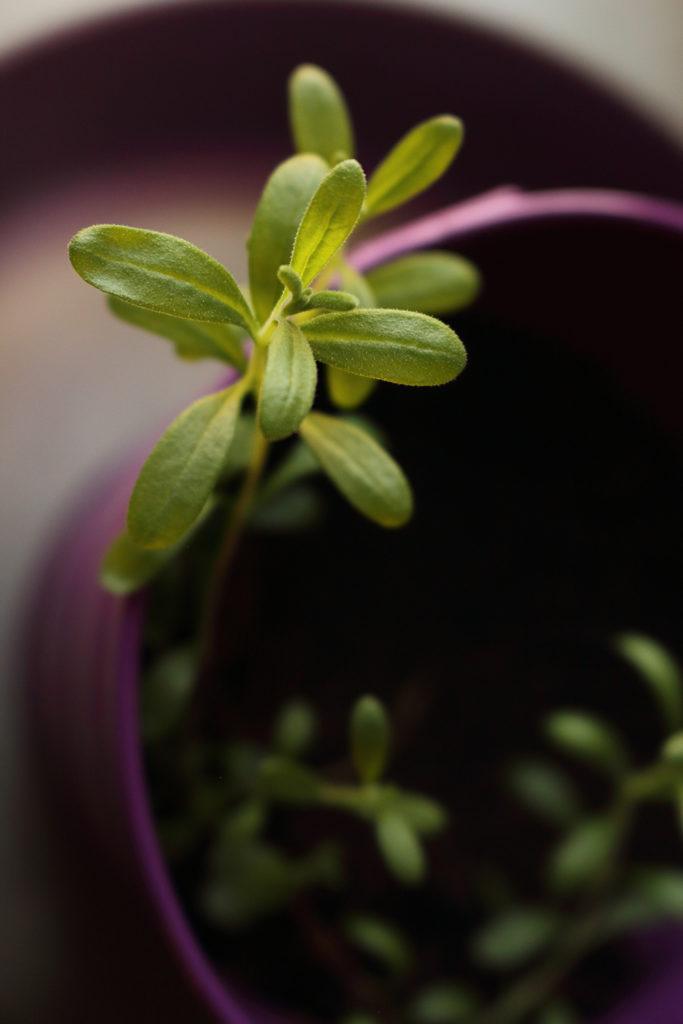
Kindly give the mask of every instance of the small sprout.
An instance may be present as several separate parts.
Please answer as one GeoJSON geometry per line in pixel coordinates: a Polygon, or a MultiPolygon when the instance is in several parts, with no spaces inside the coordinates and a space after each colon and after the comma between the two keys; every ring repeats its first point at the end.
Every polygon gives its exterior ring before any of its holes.
{"type": "Polygon", "coordinates": [[[565,753],[575,757],[615,779],[620,779],[628,769],[629,759],[622,739],[613,727],[596,716],[583,712],[570,710],[563,710],[552,713],[544,722],[544,732],[549,741],[565,753]]]}
{"type": "Polygon", "coordinates": [[[506,971],[515,969],[535,959],[555,941],[562,923],[558,914],[550,909],[531,907],[518,907],[506,911],[491,920],[474,936],[471,946],[471,955],[478,965],[494,970],[506,971]]]}
{"type": "Polygon", "coordinates": [[[350,746],[353,765],[360,779],[366,784],[377,781],[383,775],[388,759],[391,736],[390,721],[383,705],[375,696],[367,695],[358,700],[353,708],[350,719],[350,746]]]}
{"type": "Polygon", "coordinates": [[[480,1003],[479,999],[464,985],[448,981],[434,982],[419,992],[410,1005],[408,1012],[409,1020],[415,1024],[460,1024],[470,1020],[480,1003]]]}
{"type": "Polygon", "coordinates": [[[307,309],[323,309],[333,311],[348,311],[357,308],[359,304],[358,300],[355,296],[348,292],[331,290],[332,291],[323,291],[313,292],[307,304],[307,309]]]}
{"type": "Polygon", "coordinates": [[[662,748],[662,758],[666,761],[683,766],[683,731],[674,734],[666,740],[662,748]]]}
{"type": "Polygon", "coordinates": [[[392,923],[375,916],[356,914],[346,918],[342,923],[342,929],[347,939],[362,952],[377,961],[390,972],[396,974],[403,974],[411,968],[414,957],[414,952],[404,934],[392,923]]]}
{"type": "Polygon", "coordinates": [[[658,704],[663,724],[668,731],[680,729],[683,725],[683,673],[679,665],[662,645],[650,637],[634,633],[625,633],[616,637],[613,642],[614,648],[638,673],[651,690],[658,704]]]}
{"type": "Polygon", "coordinates": [[[396,879],[405,885],[412,886],[422,882],[426,873],[426,862],[423,848],[417,833],[404,818],[394,812],[389,811],[380,816],[376,828],[376,836],[379,849],[387,866],[396,879]]]}
{"type": "Polygon", "coordinates": [[[296,699],[287,703],[281,710],[274,727],[273,746],[279,753],[293,758],[305,755],[310,748],[315,738],[317,726],[315,713],[310,703],[300,699],[296,699]]]}
{"type": "Polygon", "coordinates": [[[583,820],[558,845],[550,858],[547,874],[548,882],[552,889],[563,894],[573,892],[592,885],[602,877],[616,853],[616,848],[620,838],[620,828],[614,816],[608,814],[583,820]]]}
{"type": "Polygon", "coordinates": [[[142,734],[146,741],[160,740],[171,733],[181,720],[190,699],[197,669],[197,655],[194,646],[185,646],[170,651],[153,665],[143,678],[141,690],[141,720],[142,734]]]}
{"type": "Polygon", "coordinates": [[[511,767],[508,773],[508,784],[513,794],[532,812],[552,825],[559,827],[566,827],[576,821],[581,812],[580,800],[570,779],[561,769],[552,763],[539,760],[528,760],[518,762],[511,767]]]}
{"type": "Polygon", "coordinates": [[[290,758],[279,755],[265,757],[260,766],[260,785],[265,798],[288,803],[305,805],[317,802],[320,795],[321,782],[316,773],[290,758]]]}

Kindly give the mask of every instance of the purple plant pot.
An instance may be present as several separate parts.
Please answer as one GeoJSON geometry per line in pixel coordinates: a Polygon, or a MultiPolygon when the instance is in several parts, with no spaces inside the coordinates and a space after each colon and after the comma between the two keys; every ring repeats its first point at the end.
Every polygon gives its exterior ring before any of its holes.
{"type": "MultiPolygon", "coordinates": [[[[245,104],[256,122],[273,123],[273,148],[287,152],[271,104],[292,64],[317,58],[345,81],[352,66],[351,106],[362,115],[358,134],[371,159],[418,117],[453,106],[474,128],[457,189],[463,196],[511,179],[533,187],[572,187],[532,197],[506,189],[415,222],[357,250],[356,262],[365,267],[411,247],[452,245],[478,261],[484,271],[486,310],[530,330],[553,328],[553,335],[594,354],[674,435],[683,432],[679,393],[681,356],[672,343],[677,310],[675,283],[683,245],[683,212],[678,205],[681,161],[668,143],[612,99],[544,58],[455,21],[371,7],[239,4],[178,7],[105,23],[18,60],[0,76],[0,105],[14,103],[2,172],[12,190],[43,188],[48,158],[51,180],[103,165],[113,133],[123,155],[230,148],[217,115],[221,102],[247,80],[248,57],[257,39],[261,69],[245,104]],[[25,138],[15,111],[19,95],[24,123],[44,122],[47,133],[25,138]],[[527,116],[511,119],[501,107],[513,81],[516,108],[527,116]],[[668,198],[655,201],[602,190],[610,187],[655,193],[668,198]],[[625,296],[636,259],[639,296],[625,296]],[[639,358],[643,335],[650,341],[648,362],[639,358]],[[368,134],[384,109],[381,137],[368,134]],[[416,68],[408,83],[393,68],[416,68]],[[580,293],[569,285],[578,272],[580,293]]],[[[26,623],[26,714],[53,829],[55,876],[69,895],[71,918],[64,944],[74,951],[69,993],[51,1015],[51,1021],[221,1021],[230,1024],[267,1024],[282,1017],[260,1006],[258,996],[226,987],[200,949],[177,901],[157,843],[148,803],[137,723],[138,665],[143,604],[113,599],[97,589],[96,568],[105,544],[122,523],[130,487],[140,460],[137,456],[103,477],[70,512],[48,555],[26,623]]],[[[672,1024],[683,1019],[683,935],[677,932],[643,942],[641,987],[602,1024],[672,1024]]],[[[253,124],[240,104],[233,105],[230,130],[250,142],[253,124]]]]}

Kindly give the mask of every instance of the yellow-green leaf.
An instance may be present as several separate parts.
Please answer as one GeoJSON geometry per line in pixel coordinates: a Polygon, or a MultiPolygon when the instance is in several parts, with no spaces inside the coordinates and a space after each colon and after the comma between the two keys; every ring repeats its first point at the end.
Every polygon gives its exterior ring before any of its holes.
{"type": "Polygon", "coordinates": [[[433,314],[446,314],[455,312],[470,304],[477,296],[481,284],[479,272],[471,262],[462,257],[446,252],[433,251],[405,256],[370,270],[367,276],[368,282],[375,296],[377,305],[392,308],[413,310],[433,314]]]}
{"type": "Polygon", "coordinates": [[[629,757],[622,739],[613,726],[595,716],[584,712],[569,710],[560,710],[549,715],[544,724],[545,735],[558,749],[587,763],[608,775],[617,778],[621,777],[629,766],[629,757]]]}
{"type": "Polygon", "coordinates": [[[652,638],[641,634],[627,633],[615,637],[614,646],[617,651],[637,672],[652,692],[658,705],[663,723],[670,732],[679,729],[683,723],[683,671],[668,651],[658,642],[652,638]]]}
{"type": "Polygon", "coordinates": [[[294,156],[280,164],[269,177],[257,208],[248,242],[250,292],[256,315],[261,323],[266,320],[284,290],[278,276],[280,266],[289,264],[295,237],[302,218],[313,196],[329,169],[325,161],[314,154],[294,156]]]}
{"type": "Polygon", "coordinates": [[[372,378],[360,376],[334,366],[326,366],[326,373],[327,388],[329,396],[334,405],[341,409],[348,410],[356,408],[365,401],[376,387],[377,381],[372,378]]]}
{"type": "Polygon", "coordinates": [[[299,275],[305,288],[315,278],[350,235],[358,220],[365,196],[365,177],[359,163],[354,160],[345,160],[332,169],[321,182],[305,212],[298,229],[289,263],[299,275]]]}
{"type": "Polygon", "coordinates": [[[145,330],[171,341],[178,356],[187,360],[210,358],[226,362],[241,370],[247,365],[243,349],[244,335],[239,327],[228,324],[219,324],[188,320],[133,305],[111,295],[108,299],[109,308],[116,316],[131,325],[145,330]]]}
{"type": "Polygon", "coordinates": [[[75,235],[69,246],[69,255],[73,266],[83,279],[107,294],[115,296],[127,302],[159,312],[192,320],[238,324],[251,334],[255,330],[254,320],[246,300],[232,276],[218,261],[187,241],[172,235],[125,226],[104,224],[86,228],[75,235]]]}
{"type": "Polygon", "coordinates": [[[366,212],[368,216],[373,216],[387,211],[401,204],[427,188],[445,172],[459,149],[463,135],[463,127],[460,120],[450,115],[442,115],[430,119],[418,125],[404,136],[391,151],[371,176],[368,185],[366,212]]]}
{"type": "Polygon", "coordinates": [[[424,314],[399,310],[358,310],[320,315],[303,324],[303,330],[310,343],[317,360],[359,375],[407,385],[439,385],[454,379],[463,369],[466,363],[465,349],[456,334],[446,324],[424,314]]]}
{"type": "Polygon", "coordinates": [[[280,440],[297,430],[301,421],[310,410],[314,399],[317,377],[317,367],[309,344],[299,328],[292,321],[284,320],[275,331],[267,351],[267,361],[259,401],[258,413],[261,429],[268,440],[280,440]]]}
{"type": "Polygon", "coordinates": [[[348,110],[343,96],[335,81],[320,67],[309,63],[298,67],[289,79],[289,107],[291,127],[296,149],[302,153],[316,153],[331,165],[353,156],[354,150],[352,126],[348,110]]]}
{"type": "Polygon", "coordinates": [[[350,719],[350,743],[352,763],[362,782],[369,783],[377,781],[383,773],[388,759],[391,732],[389,720],[383,704],[374,696],[367,695],[358,699],[354,705],[350,719]]]}
{"type": "Polygon", "coordinates": [[[163,548],[179,539],[202,511],[220,472],[233,438],[242,396],[241,385],[232,387],[200,399],[187,408],[171,425],[163,435],[144,464],[133,491],[129,505],[127,525],[129,534],[134,543],[144,548],[163,548]]]}
{"type": "Polygon", "coordinates": [[[361,429],[337,418],[319,413],[310,413],[303,421],[299,429],[303,439],[320,462],[324,470],[341,492],[356,509],[380,525],[387,527],[402,526],[412,515],[413,501],[411,489],[401,469],[386,451],[361,429]]]}
{"type": "Polygon", "coordinates": [[[422,881],[426,872],[425,855],[418,835],[409,823],[398,814],[390,811],[381,815],[376,825],[376,839],[386,865],[397,879],[405,885],[416,885],[422,881]]]}

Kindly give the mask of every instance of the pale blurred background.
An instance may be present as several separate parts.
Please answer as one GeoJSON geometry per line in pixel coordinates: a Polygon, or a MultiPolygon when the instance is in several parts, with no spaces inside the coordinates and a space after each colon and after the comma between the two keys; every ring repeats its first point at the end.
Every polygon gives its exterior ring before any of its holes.
{"type": "MultiPolygon", "coordinates": [[[[104,318],[95,338],[91,326],[102,298],[76,280],[65,258],[64,239],[85,223],[115,219],[157,226],[190,238],[240,272],[244,266],[242,247],[252,200],[266,167],[250,170],[228,204],[220,183],[208,172],[201,188],[188,198],[186,173],[179,166],[166,173],[161,193],[136,178],[134,169],[97,183],[91,198],[79,192],[79,215],[87,214],[82,224],[71,224],[69,190],[14,207],[1,225],[3,258],[0,268],[0,474],[0,557],[0,850],[4,845],[4,862],[0,862],[0,914],[4,927],[0,940],[0,1021],[49,1020],[40,1004],[49,1003],[50,972],[58,970],[58,927],[49,911],[48,886],[38,865],[19,856],[20,838],[35,847],[41,841],[35,825],[25,815],[20,744],[17,740],[16,670],[9,659],[18,609],[45,536],[72,494],[102,464],[170,418],[193,385],[197,391],[216,377],[214,366],[182,367],[170,361],[165,342],[140,345],[137,336],[104,318]],[[59,346],[55,345],[48,311],[59,295],[59,346]],[[25,1016],[27,992],[32,987],[36,1016],[25,1016]],[[36,960],[34,938],[41,937],[45,951],[43,961],[36,960]],[[226,241],[223,227],[229,215],[235,244],[226,241]],[[163,390],[155,385],[163,372],[163,390]],[[40,280],[39,297],[32,284],[40,280]],[[40,974],[40,987],[30,984],[40,974]]],[[[413,9],[451,11],[537,45],[609,85],[679,140],[683,140],[683,3],[679,0],[437,0],[423,4],[392,0],[413,9]]],[[[138,0],[34,0],[22,4],[3,0],[0,9],[0,61],[36,41],[91,18],[144,6],[162,8],[174,0],[144,4],[138,0]]]]}

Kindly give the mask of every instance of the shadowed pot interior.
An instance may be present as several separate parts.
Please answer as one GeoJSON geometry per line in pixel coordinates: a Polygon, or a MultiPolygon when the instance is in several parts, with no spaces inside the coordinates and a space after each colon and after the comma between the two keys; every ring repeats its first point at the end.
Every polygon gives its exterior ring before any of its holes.
{"type": "MultiPolygon", "coordinates": [[[[287,72],[302,59],[322,62],[342,82],[358,124],[360,158],[370,164],[408,125],[441,109],[455,109],[472,128],[457,173],[433,191],[434,204],[513,180],[527,187],[580,186],[626,188],[678,198],[681,162],[668,144],[612,99],[536,55],[456,22],[383,9],[250,3],[180,8],[113,21],[18,58],[0,74],[0,101],[12,132],[2,173],[9,193],[26,201],[70,177],[96,178],[104,166],[182,158],[224,169],[253,150],[261,167],[264,147],[276,159],[287,154],[281,95],[287,72]],[[250,76],[250,56],[258,50],[259,75],[250,76]],[[45,126],[27,137],[19,122],[45,126]]],[[[435,629],[487,630],[505,640],[505,602],[524,572],[522,523],[500,522],[495,510],[514,483],[510,421],[497,419],[497,391],[518,394],[522,421],[526,385],[504,340],[529,346],[520,365],[537,367],[528,393],[548,382],[547,405],[567,411],[564,447],[545,456],[556,463],[572,452],[572,417],[581,418],[585,406],[572,403],[584,376],[597,375],[634,413],[643,440],[640,471],[655,451],[670,470],[667,516],[674,516],[683,424],[678,404],[680,312],[674,299],[681,235],[664,227],[604,219],[597,211],[571,217],[548,210],[542,219],[470,231],[455,246],[480,264],[487,287],[477,307],[456,324],[469,349],[470,365],[464,378],[436,395],[382,388],[376,410],[417,489],[418,517],[407,533],[380,537],[368,525],[351,522],[333,501],[329,520],[356,548],[386,559],[386,579],[373,582],[377,597],[395,574],[417,580],[414,603],[424,642],[438,650],[435,629]],[[469,544],[463,523],[485,517],[501,572],[476,587],[473,556],[461,594],[442,590],[434,565],[454,570],[459,547],[469,544]],[[571,379],[564,379],[560,355],[570,351],[577,360],[571,379]],[[427,586],[453,602],[434,607],[427,586]],[[471,460],[466,490],[457,467],[471,460]],[[430,464],[453,469],[446,483],[430,464]]],[[[138,666],[142,603],[117,601],[98,591],[95,570],[104,546],[123,520],[128,493],[141,457],[109,473],[73,508],[41,575],[27,630],[27,710],[55,834],[55,874],[69,896],[72,911],[63,942],[72,950],[70,983],[51,1020],[268,1021],[268,1013],[223,984],[202,953],[180,909],[161,859],[148,807],[137,725],[138,666]]],[[[590,653],[616,627],[652,629],[675,646],[680,620],[680,555],[655,546],[653,562],[628,567],[628,550],[611,547],[614,566],[623,566],[624,604],[591,618],[596,580],[577,572],[575,591],[553,591],[552,566],[564,540],[578,567],[599,563],[599,532],[585,551],[566,517],[548,538],[549,585],[536,601],[553,603],[566,637],[542,640],[549,671],[573,640],[590,653]]],[[[643,986],[613,1018],[619,1024],[673,1021],[675,940],[643,947],[643,986]]],[[[526,663],[493,653],[483,675],[519,681],[526,663]]],[[[550,522],[567,492],[548,493],[540,474],[533,485],[550,522]]],[[[649,477],[628,487],[616,481],[605,515],[648,485],[649,477]]],[[[547,707],[570,681],[569,663],[539,696],[547,707]]],[[[526,422],[525,450],[543,445],[545,424],[526,422]]],[[[609,519],[600,525],[606,540],[620,525],[609,519]]],[[[584,459],[609,458],[605,444],[584,459]]],[[[458,658],[440,648],[451,672],[458,658]]],[[[634,436],[616,425],[618,444],[634,436]]],[[[584,492],[577,503],[585,512],[592,495],[584,492]]],[[[325,554],[320,539],[312,542],[318,559],[325,554]]]]}

